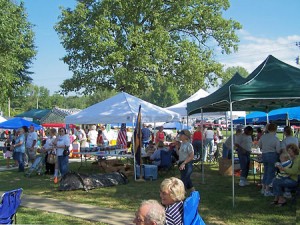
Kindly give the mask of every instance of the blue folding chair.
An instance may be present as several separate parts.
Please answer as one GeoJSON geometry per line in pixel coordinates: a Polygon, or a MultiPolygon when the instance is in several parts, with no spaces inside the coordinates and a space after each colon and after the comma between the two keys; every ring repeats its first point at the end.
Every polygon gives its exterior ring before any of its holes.
{"type": "Polygon", "coordinates": [[[23,190],[24,189],[20,188],[19,189],[8,191],[3,194],[1,199],[0,208],[0,224],[11,224],[16,223],[16,213],[18,208],[19,208],[21,201],[21,197],[23,190]]]}
{"type": "Polygon", "coordinates": [[[205,223],[199,214],[198,210],[198,206],[200,201],[200,195],[198,191],[194,191],[192,192],[191,192],[190,196],[186,198],[183,204],[183,224],[186,225],[205,225],[205,223]]]}
{"type": "Polygon", "coordinates": [[[172,155],[172,151],[168,151],[162,150],[160,153],[160,160],[161,162],[159,166],[158,165],[158,169],[160,172],[164,171],[169,172],[173,170],[173,164],[172,155]]]}

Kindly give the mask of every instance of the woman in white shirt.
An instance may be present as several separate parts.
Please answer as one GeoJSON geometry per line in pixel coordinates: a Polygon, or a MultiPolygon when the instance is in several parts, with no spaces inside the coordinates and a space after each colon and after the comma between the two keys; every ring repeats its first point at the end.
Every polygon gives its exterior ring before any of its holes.
{"type": "Polygon", "coordinates": [[[96,126],[94,125],[92,125],[91,130],[89,130],[88,134],[88,138],[90,145],[97,146],[97,142],[98,132],[96,130],[96,126]]]}
{"type": "Polygon", "coordinates": [[[209,127],[208,127],[204,134],[205,140],[204,157],[204,162],[208,161],[207,160],[207,156],[208,154],[212,154],[213,153],[214,141],[214,132],[211,126],[209,127]]]}
{"type": "Polygon", "coordinates": [[[65,148],[69,148],[70,144],[70,139],[68,134],[67,133],[65,128],[60,128],[59,130],[59,134],[55,141],[54,142],[54,146],[56,147],[56,151],[58,168],[56,169],[55,170],[55,175],[54,181],[57,181],[58,169],[62,177],[63,176],[68,172],[68,170],[69,156],[63,154],[65,148]]]}
{"type": "Polygon", "coordinates": [[[53,143],[56,138],[56,133],[57,133],[55,128],[51,128],[53,129],[50,129],[49,136],[46,140],[46,142],[42,149],[46,154],[45,158],[46,162],[46,170],[45,174],[49,174],[53,175],[54,173],[55,163],[53,164],[51,164],[47,161],[48,155],[52,154],[55,155],[55,149],[53,147],[53,143]]]}

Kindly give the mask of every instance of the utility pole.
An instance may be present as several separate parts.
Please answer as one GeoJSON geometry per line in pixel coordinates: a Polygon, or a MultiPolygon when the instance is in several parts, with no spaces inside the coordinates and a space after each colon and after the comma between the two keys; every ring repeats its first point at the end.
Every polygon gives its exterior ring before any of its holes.
{"type": "Polygon", "coordinates": [[[10,98],[8,98],[8,117],[10,117],[10,98]]]}
{"type": "MultiPolygon", "coordinates": [[[[299,55],[298,55],[295,60],[296,60],[296,64],[299,65],[300,65],[300,59],[299,55]]],[[[300,50],[300,42],[296,42],[296,46],[299,47],[300,50]]]]}

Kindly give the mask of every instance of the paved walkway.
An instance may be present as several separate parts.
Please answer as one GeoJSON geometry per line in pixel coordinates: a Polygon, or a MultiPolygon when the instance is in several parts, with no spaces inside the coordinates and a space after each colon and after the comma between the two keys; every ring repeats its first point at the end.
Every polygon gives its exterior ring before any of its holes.
{"type": "MultiPolygon", "coordinates": [[[[88,220],[101,222],[112,225],[127,225],[132,223],[134,217],[134,213],[129,212],[125,211],[103,208],[86,204],[75,203],[73,202],[69,202],[39,196],[35,196],[23,194],[22,197],[21,206],[29,208],[36,209],[49,212],[61,214],[88,220]]],[[[0,195],[4,194],[0,191],[0,195]]]]}
{"type": "MultiPolygon", "coordinates": [[[[134,217],[134,213],[125,211],[98,207],[86,204],[81,204],[67,201],[69,202],[39,196],[35,196],[23,194],[22,199],[21,206],[40,210],[50,212],[76,217],[93,221],[97,221],[112,225],[127,225],[132,223],[134,217]]],[[[12,170],[17,168],[6,168],[6,166],[0,166],[0,171],[12,170]]],[[[1,196],[4,192],[0,192],[1,196]]]]}
{"type": "Polygon", "coordinates": [[[22,200],[21,205],[25,207],[30,208],[38,209],[44,211],[57,213],[76,217],[89,220],[102,222],[107,224],[116,225],[132,224],[133,219],[135,214],[125,211],[110,209],[102,208],[95,206],[70,202],[67,202],[59,200],[37,196],[27,195],[22,195],[22,200]]]}

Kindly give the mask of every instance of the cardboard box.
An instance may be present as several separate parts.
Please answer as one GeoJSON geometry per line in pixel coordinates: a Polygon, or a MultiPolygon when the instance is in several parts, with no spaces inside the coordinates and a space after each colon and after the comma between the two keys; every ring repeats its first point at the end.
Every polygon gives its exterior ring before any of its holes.
{"type": "Polygon", "coordinates": [[[224,158],[220,158],[219,161],[219,173],[224,176],[231,176],[232,174],[232,161],[229,159],[224,158]]]}

